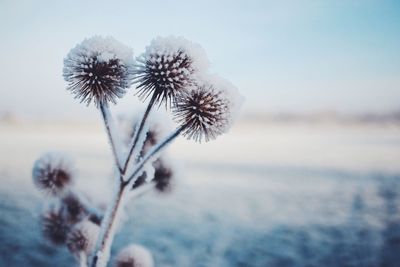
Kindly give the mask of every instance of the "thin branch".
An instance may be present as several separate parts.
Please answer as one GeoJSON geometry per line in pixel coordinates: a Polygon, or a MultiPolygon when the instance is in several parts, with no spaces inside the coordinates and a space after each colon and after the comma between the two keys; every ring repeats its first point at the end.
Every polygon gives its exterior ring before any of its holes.
{"type": "Polygon", "coordinates": [[[111,146],[115,161],[116,165],[121,173],[122,172],[122,168],[120,162],[119,153],[116,142],[120,141],[118,139],[114,141],[115,136],[113,136],[113,129],[115,129],[111,115],[109,112],[107,105],[100,103],[100,108],[104,123],[108,137],[111,146]]]}
{"type": "Polygon", "coordinates": [[[174,140],[185,128],[185,126],[182,126],[178,128],[168,136],[162,141],[153,147],[143,158],[136,166],[135,164],[135,168],[129,176],[129,177],[126,181],[128,183],[135,179],[138,174],[142,171],[145,164],[156,157],[158,153],[159,152],[174,140]]]}
{"type": "MultiPolygon", "coordinates": [[[[133,152],[142,134],[143,129],[146,122],[153,106],[157,98],[157,94],[153,94],[153,95],[144,113],[140,123],[138,127],[135,131],[134,135],[130,144],[130,148],[128,152],[127,157],[121,171],[121,175],[125,174],[133,154],[133,152]]],[[[139,152],[140,150],[142,148],[139,148],[139,152]]]]}
{"type": "Polygon", "coordinates": [[[118,185],[119,187],[115,195],[113,200],[107,210],[106,216],[103,219],[101,226],[101,231],[98,238],[95,251],[93,257],[90,267],[104,267],[108,260],[110,252],[111,245],[114,237],[114,231],[116,218],[118,217],[118,213],[121,207],[121,203],[127,183],[123,183],[118,185]]]}

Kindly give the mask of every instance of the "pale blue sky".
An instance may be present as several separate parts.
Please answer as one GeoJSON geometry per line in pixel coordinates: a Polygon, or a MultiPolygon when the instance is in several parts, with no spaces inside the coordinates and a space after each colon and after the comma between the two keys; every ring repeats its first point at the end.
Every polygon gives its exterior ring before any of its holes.
{"type": "MultiPolygon", "coordinates": [[[[78,104],[66,90],[62,75],[62,61],[69,49],[82,40],[95,34],[110,35],[133,48],[135,54],[140,54],[152,38],[158,35],[179,35],[200,43],[206,51],[212,64],[212,71],[217,72],[234,83],[246,98],[245,111],[285,112],[289,111],[302,112],[334,110],[347,113],[373,111],[382,112],[400,109],[400,1],[368,0],[351,1],[339,0],[314,1],[310,0],[286,1],[231,1],[227,0],[187,1],[161,0],[137,1],[27,1],[1,0],[0,5],[0,111],[15,111],[20,114],[51,116],[57,115],[70,116],[96,113],[93,107],[85,108],[78,104]]],[[[131,91],[128,97],[121,102],[122,109],[128,109],[134,98],[131,91]]]]}

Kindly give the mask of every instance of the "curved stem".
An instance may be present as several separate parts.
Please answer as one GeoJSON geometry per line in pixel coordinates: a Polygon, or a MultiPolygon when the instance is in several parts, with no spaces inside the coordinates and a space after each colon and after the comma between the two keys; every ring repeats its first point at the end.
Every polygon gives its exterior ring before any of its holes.
{"type": "Polygon", "coordinates": [[[124,175],[126,171],[133,154],[133,152],[139,140],[143,130],[146,122],[153,106],[157,98],[155,93],[153,95],[144,113],[140,123],[136,131],[135,132],[131,142],[129,151],[127,155],[127,157],[121,171],[121,174],[124,175]]]}
{"type": "Polygon", "coordinates": [[[119,155],[116,143],[116,140],[114,140],[113,131],[114,127],[112,118],[109,112],[108,108],[105,104],[101,103],[100,105],[100,109],[108,137],[111,146],[115,161],[116,165],[121,173],[122,169],[120,162],[119,155]]]}
{"type": "Polygon", "coordinates": [[[157,156],[158,152],[164,148],[169,144],[183,131],[185,127],[183,126],[178,128],[158,144],[153,147],[135,167],[135,168],[129,176],[128,180],[127,178],[127,183],[131,182],[143,169],[144,165],[157,156]]]}

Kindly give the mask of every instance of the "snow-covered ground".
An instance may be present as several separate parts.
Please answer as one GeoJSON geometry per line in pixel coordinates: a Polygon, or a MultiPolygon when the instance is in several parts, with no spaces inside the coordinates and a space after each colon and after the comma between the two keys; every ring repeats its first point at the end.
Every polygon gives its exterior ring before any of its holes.
{"type": "MultiPolygon", "coordinates": [[[[394,266],[400,261],[400,222],[398,214],[400,180],[400,127],[395,125],[350,124],[342,125],[331,123],[314,124],[245,122],[241,121],[229,133],[212,142],[199,145],[181,138],[169,148],[168,153],[180,166],[172,192],[167,195],[152,193],[134,200],[128,206],[124,224],[116,237],[113,254],[133,241],[149,248],[155,257],[156,266],[394,266]]],[[[100,123],[26,123],[0,124],[0,266],[73,266],[73,259],[64,248],[57,248],[42,240],[38,217],[42,209],[43,197],[35,190],[31,181],[31,165],[42,152],[52,150],[67,151],[75,159],[79,175],[77,186],[101,202],[108,197],[112,173],[110,151],[100,123]]]]}

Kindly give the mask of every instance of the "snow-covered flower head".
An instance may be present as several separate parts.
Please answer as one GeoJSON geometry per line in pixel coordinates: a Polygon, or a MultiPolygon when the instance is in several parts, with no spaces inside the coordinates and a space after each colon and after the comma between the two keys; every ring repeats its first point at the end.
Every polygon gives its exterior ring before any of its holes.
{"type": "Polygon", "coordinates": [[[138,85],[139,96],[144,99],[152,94],[156,98],[156,102],[165,102],[166,106],[170,106],[174,100],[175,96],[193,82],[194,76],[198,73],[202,73],[208,66],[208,61],[204,50],[197,44],[191,42],[183,38],[170,36],[172,37],[159,37],[153,40],[150,45],[146,47],[146,52],[137,58],[138,63],[135,81],[138,85]]]}
{"type": "Polygon", "coordinates": [[[177,96],[176,106],[174,108],[174,116],[177,122],[181,124],[183,128],[183,135],[190,139],[200,142],[203,140],[208,141],[215,138],[228,130],[231,125],[237,111],[241,104],[241,97],[234,86],[227,81],[214,75],[210,76],[205,76],[198,80],[196,84],[192,86],[189,90],[177,96]]]}
{"type": "Polygon", "coordinates": [[[43,214],[42,218],[42,228],[44,237],[52,242],[53,244],[60,245],[64,244],[69,230],[69,224],[65,221],[64,217],[60,214],[60,212],[54,210],[50,210],[43,214]]]}
{"type": "Polygon", "coordinates": [[[92,252],[95,246],[100,229],[98,225],[88,220],[84,220],[74,226],[68,234],[66,242],[67,246],[71,253],[76,254],[80,254],[78,253],[83,252],[88,255],[92,252]]]}
{"type": "Polygon", "coordinates": [[[50,152],[43,155],[35,162],[32,172],[33,181],[37,188],[48,194],[55,196],[59,196],[63,194],[68,187],[72,184],[75,172],[73,166],[72,162],[68,156],[66,155],[54,152],[50,152]]]}
{"type": "Polygon", "coordinates": [[[108,102],[116,103],[116,98],[120,98],[124,95],[125,91],[132,83],[134,63],[132,50],[111,37],[94,36],[94,37],[86,39],[81,43],[71,49],[64,61],[63,77],[68,84],[67,89],[83,102],[90,104],[92,100],[96,105],[103,104],[107,105],[108,102]]]}
{"type": "Polygon", "coordinates": [[[118,254],[116,258],[115,267],[153,267],[154,265],[154,261],[152,256],[149,250],[148,250],[142,246],[134,244],[125,248],[118,254]]]}

